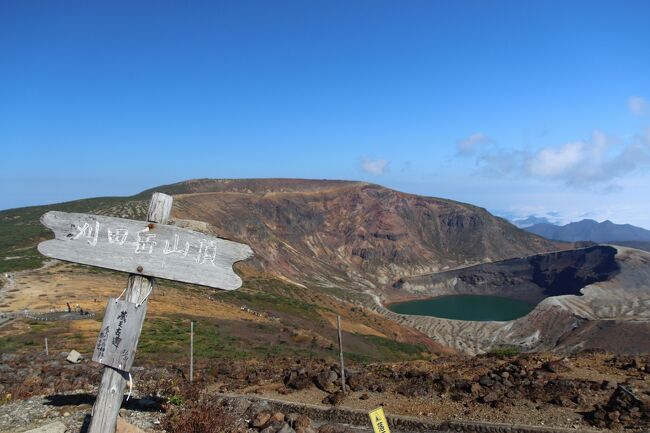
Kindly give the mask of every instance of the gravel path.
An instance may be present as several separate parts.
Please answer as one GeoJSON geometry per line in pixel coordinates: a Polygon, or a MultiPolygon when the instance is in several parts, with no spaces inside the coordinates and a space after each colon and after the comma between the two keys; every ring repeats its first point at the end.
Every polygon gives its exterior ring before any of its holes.
{"type": "MultiPolygon", "coordinates": [[[[77,433],[85,431],[94,398],[84,393],[43,397],[36,397],[25,400],[20,400],[0,405],[0,433],[20,433],[56,421],[60,421],[66,425],[69,433],[77,433]]],[[[159,423],[162,415],[160,411],[140,409],[122,409],[120,414],[127,422],[149,432],[154,430],[159,423]]]]}

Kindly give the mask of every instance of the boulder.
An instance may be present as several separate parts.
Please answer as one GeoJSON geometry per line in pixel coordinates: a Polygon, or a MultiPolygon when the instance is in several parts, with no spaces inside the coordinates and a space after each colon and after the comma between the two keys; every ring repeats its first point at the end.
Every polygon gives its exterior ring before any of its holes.
{"type": "Polygon", "coordinates": [[[600,387],[603,391],[604,390],[616,389],[618,385],[615,381],[604,380],[601,384],[600,387]]]}
{"type": "Polygon", "coordinates": [[[333,393],[324,398],[322,402],[323,404],[338,405],[344,400],[345,396],[341,391],[340,391],[333,393]]]}
{"type": "Polygon", "coordinates": [[[479,384],[483,386],[488,387],[492,386],[494,382],[488,375],[484,375],[479,378],[479,384]]]}
{"type": "Polygon", "coordinates": [[[346,380],[347,384],[351,389],[351,390],[356,392],[359,391],[365,391],[364,380],[364,378],[362,374],[355,374],[351,376],[346,376],[346,380]]]}
{"type": "Polygon", "coordinates": [[[285,415],[281,412],[275,412],[271,417],[271,422],[284,422],[285,420],[285,415]]]}
{"type": "Polygon", "coordinates": [[[338,379],[338,376],[336,372],[332,370],[323,371],[316,376],[315,381],[318,388],[322,390],[330,393],[335,391],[338,387],[336,383],[338,379]]]}
{"type": "Polygon", "coordinates": [[[605,427],[616,428],[620,427],[620,423],[626,423],[633,422],[635,427],[650,427],[650,416],[646,413],[650,404],[626,387],[619,385],[614,391],[606,405],[596,405],[591,415],[591,420],[594,425],[601,427],[605,427]]]}
{"type": "Polygon", "coordinates": [[[283,381],[286,386],[293,389],[299,390],[307,388],[311,385],[311,380],[305,369],[301,368],[302,369],[292,369],[286,373],[283,381]]]}
{"type": "Polygon", "coordinates": [[[610,421],[614,422],[618,422],[621,415],[622,414],[618,411],[612,411],[607,413],[607,417],[610,421]]]}
{"type": "Polygon", "coordinates": [[[293,427],[297,430],[301,429],[303,430],[308,428],[311,426],[311,422],[310,418],[304,415],[301,414],[297,416],[297,417],[293,423],[293,427]]]}
{"type": "Polygon", "coordinates": [[[552,362],[548,361],[543,363],[542,368],[547,371],[553,373],[557,372],[556,364],[552,362]]]}
{"type": "Polygon", "coordinates": [[[260,412],[265,411],[269,412],[271,415],[271,408],[268,402],[263,400],[262,400],[252,402],[248,409],[246,413],[248,417],[252,419],[254,416],[260,412]]]}
{"type": "Polygon", "coordinates": [[[255,412],[252,417],[250,422],[252,427],[260,428],[266,425],[270,420],[272,415],[270,411],[266,410],[262,410],[255,412]]]}
{"type": "Polygon", "coordinates": [[[71,363],[77,364],[81,362],[82,358],[82,356],[79,352],[75,350],[71,350],[68,354],[66,360],[71,363]]]}
{"type": "Polygon", "coordinates": [[[482,397],[482,401],[485,403],[491,403],[496,401],[500,398],[498,396],[495,392],[491,392],[482,397]]]}

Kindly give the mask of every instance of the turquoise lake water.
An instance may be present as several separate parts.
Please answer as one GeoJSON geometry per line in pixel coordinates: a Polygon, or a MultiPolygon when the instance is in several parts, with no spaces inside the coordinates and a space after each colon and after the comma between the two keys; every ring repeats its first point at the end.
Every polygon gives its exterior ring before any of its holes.
{"type": "Polygon", "coordinates": [[[450,319],[474,321],[508,321],[524,316],[535,308],[534,304],[508,298],[494,296],[472,295],[453,295],[393,304],[387,307],[391,311],[402,314],[429,316],[450,319]]]}

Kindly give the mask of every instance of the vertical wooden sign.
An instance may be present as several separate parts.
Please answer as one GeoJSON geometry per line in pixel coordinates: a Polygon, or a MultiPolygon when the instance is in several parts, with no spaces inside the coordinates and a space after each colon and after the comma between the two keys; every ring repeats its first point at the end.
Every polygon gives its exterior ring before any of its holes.
{"type": "Polygon", "coordinates": [[[139,304],[128,302],[119,299],[109,298],[100,333],[94,351],[92,360],[110,367],[129,372],[132,366],[146,311],[147,302],[139,304]]]}
{"type": "MultiPolygon", "coordinates": [[[[129,374],[123,370],[114,367],[106,366],[104,370],[93,409],[93,414],[89,428],[87,433],[114,433],[117,425],[117,419],[122,402],[125,388],[129,380],[129,374]]],[[[142,303],[146,307],[146,297],[153,289],[155,283],[153,278],[130,274],[127,280],[127,285],[124,295],[124,300],[133,304],[142,303]]],[[[161,193],[154,193],[151,200],[147,216],[147,221],[154,223],[166,224],[170,218],[172,205],[172,197],[161,193]]],[[[145,316],[141,314],[139,323],[132,322],[130,325],[140,330],[145,316]]]]}

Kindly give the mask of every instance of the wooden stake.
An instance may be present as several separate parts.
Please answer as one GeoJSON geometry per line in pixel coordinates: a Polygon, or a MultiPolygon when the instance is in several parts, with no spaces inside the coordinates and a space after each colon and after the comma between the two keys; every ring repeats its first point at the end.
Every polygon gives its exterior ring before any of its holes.
{"type": "MultiPolygon", "coordinates": [[[[115,433],[117,419],[122,402],[125,388],[129,380],[129,373],[106,366],[104,372],[93,409],[92,419],[87,433],[115,433]]],[[[136,274],[130,274],[127,280],[127,285],[124,299],[129,302],[136,303],[146,301],[145,297],[153,288],[155,282],[154,278],[141,276],[136,274]]],[[[146,220],[153,223],[166,224],[170,217],[173,197],[160,193],[154,193],[151,200],[146,220]]],[[[131,327],[137,324],[130,324],[131,327]]]]}
{"type": "Polygon", "coordinates": [[[343,350],[342,340],[341,325],[340,316],[337,316],[338,339],[339,345],[340,359],[341,381],[341,387],[343,394],[346,394],[345,377],[344,361],[343,350]]]}
{"type": "Polygon", "coordinates": [[[190,382],[193,382],[193,374],[194,370],[193,365],[193,342],[194,336],[193,325],[193,321],[191,321],[191,325],[190,346],[190,371],[189,375],[190,379],[190,382]]]}
{"type": "Polygon", "coordinates": [[[44,338],[45,346],[45,352],[46,356],[49,356],[48,341],[47,337],[44,338]]]}

